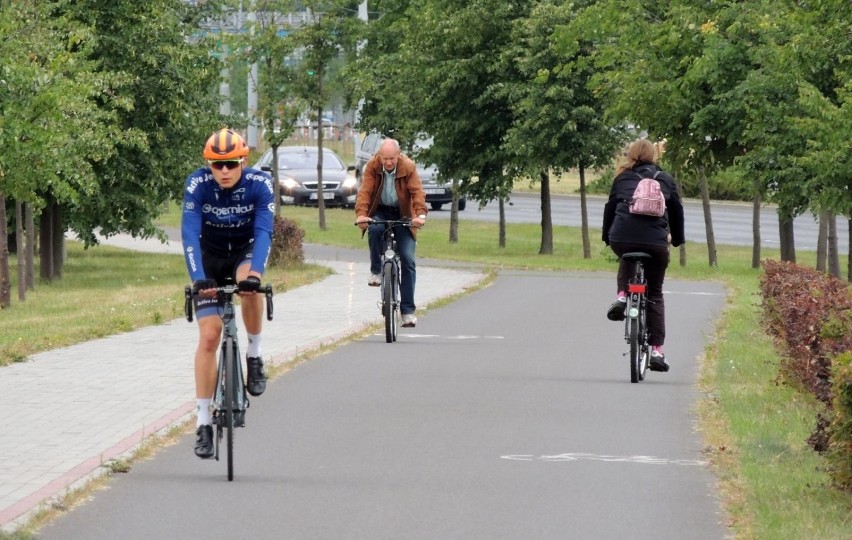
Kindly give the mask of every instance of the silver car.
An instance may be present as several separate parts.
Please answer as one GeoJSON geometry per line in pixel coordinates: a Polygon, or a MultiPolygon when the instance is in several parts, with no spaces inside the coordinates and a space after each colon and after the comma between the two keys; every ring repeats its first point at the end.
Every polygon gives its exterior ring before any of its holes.
{"type": "MultiPolygon", "coordinates": [[[[308,206],[316,206],[318,202],[318,177],[317,173],[318,149],[314,146],[280,146],[278,150],[278,173],[281,190],[281,203],[308,206]]],[[[322,173],[323,183],[323,196],[326,206],[343,206],[354,207],[356,196],[360,183],[350,172],[342,160],[334,151],[324,148],[322,173]]],[[[265,152],[255,166],[255,168],[272,167],[272,154],[271,149],[265,152]]]]}

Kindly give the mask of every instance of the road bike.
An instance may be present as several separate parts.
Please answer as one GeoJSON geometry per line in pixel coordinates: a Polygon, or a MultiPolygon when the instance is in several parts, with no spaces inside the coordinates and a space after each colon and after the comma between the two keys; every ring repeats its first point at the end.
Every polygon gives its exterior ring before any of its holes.
{"type": "MultiPolygon", "coordinates": [[[[212,421],[216,428],[214,459],[219,460],[219,448],[222,438],[226,440],[228,480],[232,482],[234,475],[234,429],[245,425],[245,413],[250,403],[247,395],[239,348],[235,315],[234,296],[239,291],[238,285],[228,282],[225,286],[216,287],[219,315],[223,322],[223,329],[217,373],[217,383],[212,402],[213,413],[212,421]]],[[[185,289],[185,310],[187,321],[193,322],[193,298],[198,296],[198,290],[188,285],[185,289]]],[[[271,284],[261,287],[257,294],[264,294],[266,299],[266,319],[272,320],[273,309],[271,284]]]]}
{"type": "Polygon", "coordinates": [[[379,305],[384,318],[386,343],[396,342],[402,317],[400,309],[401,308],[400,293],[401,273],[400,260],[394,229],[398,227],[410,227],[412,221],[408,218],[394,220],[372,219],[369,224],[384,225],[382,239],[380,300],[379,305]]]}
{"type": "Polygon", "coordinates": [[[637,383],[644,380],[649,366],[650,356],[650,346],[648,342],[649,335],[647,327],[647,282],[645,276],[643,260],[651,259],[651,255],[643,252],[630,252],[622,255],[622,259],[634,265],[634,272],[628,283],[627,296],[625,310],[625,340],[629,345],[629,355],[631,383],[637,383]]]}

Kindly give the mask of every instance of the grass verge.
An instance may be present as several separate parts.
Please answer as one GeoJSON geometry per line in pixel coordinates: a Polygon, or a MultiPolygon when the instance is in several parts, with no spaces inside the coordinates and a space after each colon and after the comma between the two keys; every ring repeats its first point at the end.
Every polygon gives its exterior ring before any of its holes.
{"type": "MultiPolygon", "coordinates": [[[[34,289],[27,292],[25,301],[21,302],[15,297],[9,309],[0,310],[0,366],[22,361],[33,354],[169,321],[184,316],[184,286],[189,282],[183,258],[179,255],[142,253],[106,246],[96,246],[84,251],[80,243],[71,241],[67,245],[67,260],[63,270],[63,277],[50,283],[38,283],[34,289]]],[[[304,265],[293,269],[271,268],[264,278],[279,292],[324,278],[330,271],[324,266],[304,265]]],[[[17,281],[12,281],[12,290],[17,291],[17,281]]],[[[11,265],[15,268],[16,260],[12,256],[11,265]]]]}

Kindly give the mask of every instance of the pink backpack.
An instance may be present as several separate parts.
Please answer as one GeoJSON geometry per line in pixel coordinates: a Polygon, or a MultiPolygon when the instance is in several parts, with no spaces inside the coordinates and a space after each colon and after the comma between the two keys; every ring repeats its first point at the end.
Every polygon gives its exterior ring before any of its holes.
{"type": "Polygon", "coordinates": [[[629,210],[631,214],[645,215],[659,217],[663,216],[665,212],[665,198],[660,185],[656,178],[661,171],[657,171],[652,178],[643,177],[638,184],[629,203],[629,210]]]}

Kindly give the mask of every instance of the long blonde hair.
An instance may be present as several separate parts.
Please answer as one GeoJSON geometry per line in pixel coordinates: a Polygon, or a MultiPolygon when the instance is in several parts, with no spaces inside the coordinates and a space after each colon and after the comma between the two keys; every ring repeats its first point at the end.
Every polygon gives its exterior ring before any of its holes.
{"type": "Polygon", "coordinates": [[[628,145],[627,149],[616,170],[616,177],[627,170],[631,170],[639,163],[652,163],[656,164],[656,150],[654,145],[648,139],[637,139],[628,145]]]}

